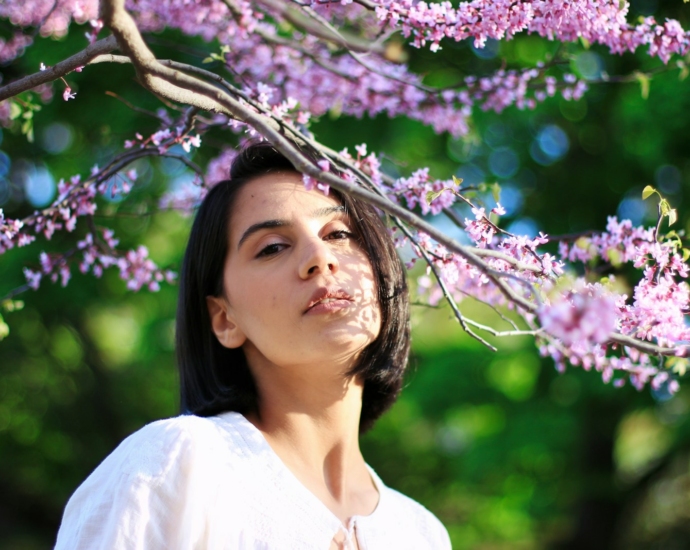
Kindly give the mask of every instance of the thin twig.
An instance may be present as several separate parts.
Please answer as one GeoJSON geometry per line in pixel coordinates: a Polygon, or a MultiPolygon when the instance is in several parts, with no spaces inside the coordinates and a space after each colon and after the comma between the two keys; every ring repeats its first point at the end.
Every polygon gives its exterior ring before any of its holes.
{"type": "Polygon", "coordinates": [[[405,225],[398,223],[397,225],[402,232],[415,244],[417,249],[425,260],[437,281],[446,301],[450,306],[456,318],[465,332],[470,336],[475,339],[488,348],[493,351],[497,351],[497,349],[470,329],[466,320],[460,311],[455,301],[438,271],[435,265],[428,256],[426,250],[415,241],[414,237],[409,231],[405,225]]]}
{"type": "Polygon", "coordinates": [[[10,291],[2,298],[0,298],[0,302],[4,302],[4,301],[13,299],[14,297],[27,291],[31,288],[28,283],[15,288],[10,291]]]}
{"type": "Polygon", "coordinates": [[[115,93],[110,91],[106,91],[105,94],[118,100],[135,112],[137,112],[155,118],[163,123],[169,122],[165,120],[165,118],[160,116],[156,113],[136,106],[127,100],[115,93]]]}

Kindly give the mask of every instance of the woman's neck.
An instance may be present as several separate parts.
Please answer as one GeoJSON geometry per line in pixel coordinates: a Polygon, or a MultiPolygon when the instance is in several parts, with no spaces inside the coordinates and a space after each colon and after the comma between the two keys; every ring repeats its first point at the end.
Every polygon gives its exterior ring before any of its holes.
{"type": "Polygon", "coordinates": [[[360,451],[359,444],[359,420],[361,411],[363,384],[354,377],[346,378],[329,370],[304,370],[302,377],[292,369],[273,368],[262,377],[262,369],[253,370],[260,399],[257,414],[248,415],[248,419],[261,431],[271,447],[295,476],[344,522],[353,515],[369,515],[378,503],[378,494],[360,451]]]}

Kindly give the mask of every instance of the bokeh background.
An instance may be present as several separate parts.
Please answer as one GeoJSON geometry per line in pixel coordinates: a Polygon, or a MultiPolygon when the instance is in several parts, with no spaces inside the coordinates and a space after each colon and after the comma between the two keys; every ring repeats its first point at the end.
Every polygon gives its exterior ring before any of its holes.
{"type": "MultiPolygon", "coordinates": [[[[365,457],[386,483],[423,503],[446,524],[456,549],[690,549],[690,389],[684,386],[678,395],[605,386],[598,375],[573,367],[559,375],[528,338],[502,339],[493,354],[463,334],[447,307],[413,306],[413,352],[405,389],[397,404],[362,441],[365,457]]],[[[435,177],[460,176],[468,183],[499,182],[506,211],[505,227],[515,232],[559,235],[605,227],[607,215],[616,215],[649,225],[655,222],[655,205],[641,200],[642,187],[654,184],[680,212],[677,230],[689,229],[690,211],[683,196],[690,193],[690,80],[672,63],[668,68],[642,53],[614,58],[599,48],[578,44],[563,46],[532,36],[521,36],[509,43],[490,43],[481,51],[466,43],[447,43],[439,54],[408,49],[409,62],[432,85],[449,85],[469,74],[485,74],[501,66],[531,66],[546,58],[565,58],[563,68],[593,81],[584,99],[573,103],[555,96],[534,111],[477,112],[470,136],[457,140],[405,119],[352,119],[340,115],[337,107],[312,127],[317,137],[335,149],[367,142],[371,151],[385,151],[384,166],[391,174],[404,174],[419,166],[431,166],[435,177]],[[607,76],[657,70],[645,95],[639,78],[621,83],[596,83],[607,76]]],[[[66,289],[48,283],[21,296],[24,309],[2,313],[11,333],[0,344],[0,548],[31,550],[52,546],[64,505],[75,488],[122,439],[146,423],[179,412],[173,345],[177,287],[166,285],[157,293],[129,293],[113,270],[98,280],[75,272],[72,281],[66,289]]],[[[134,85],[130,67],[99,65],[68,77],[78,99],[65,103],[57,98],[36,114],[34,143],[8,131],[0,135],[0,206],[10,218],[23,216],[54,198],[56,181],[104,163],[137,131],[147,136],[157,129],[154,120],[132,110],[104,92],[124,90],[126,100],[152,111],[165,106],[134,85]]],[[[191,220],[171,211],[157,211],[158,198],[167,190],[191,181],[192,176],[179,162],[150,159],[137,162],[140,179],[129,199],[101,202],[95,222],[115,229],[124,248],[144,243],[160,266],[178,267],[191,220]]],[[[41,64],[50,65],[83,47],[83,29],[77,27],[62,41],[41,40],[13,65],[0,68],[5,82],[41,64]]],[[[42,241],[0,256],[0,296],[23,283],[22,266],[36,264],[39,251],[65,249],[66,237],[58,234],[51,242],[42,241]]],[[[198,64],[207,54],[207,44],[168,32],[147,37],[158,55],[198,64]]],[[[688,29],[688,9],[679,1],[633,1],[630,18],[650,14],[675,17],[688,29]]],[[[193,160],[203,166],[231,141],[228,135],[209,134],[193,160]]],[[[496,322],[494,314],[467,300],[461,307],[481,320],[496,322]]],[[[635,282],[633,273],[618,273],[619,280],[628,287],[635,282]]],[[[0,20],[0,36],[9,30],[0,20]]]]}

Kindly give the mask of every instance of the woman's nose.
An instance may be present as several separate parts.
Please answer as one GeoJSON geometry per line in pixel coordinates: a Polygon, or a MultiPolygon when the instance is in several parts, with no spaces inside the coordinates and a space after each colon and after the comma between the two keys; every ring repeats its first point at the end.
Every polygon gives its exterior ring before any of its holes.
{"type": "Polygon", "coordinates": [[[299,274],[301,278],[306,279],[318,274],[333,274],[337,272],[339,268],[339,262],[330,245],[319,238],[309,242],[305,247],[304,253],[301,264],[299,268],[299,274]]]}

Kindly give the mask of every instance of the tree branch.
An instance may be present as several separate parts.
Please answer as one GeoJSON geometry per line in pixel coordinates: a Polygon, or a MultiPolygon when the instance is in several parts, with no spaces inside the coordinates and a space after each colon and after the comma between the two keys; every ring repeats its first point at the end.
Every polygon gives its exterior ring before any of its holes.
{"type": "Polygon", "coordinates": [[[46,69],[12,82],[0,88],[0,101],[7,99],[42,84],[53,81],[73,71],[77,68],[87,65],[90,61],[98,56],[116,49],[118,46],[115,36],[109,36],[90,45],[80,52],[46,69]]]}
{"type": "MultiPolygon", "coordinates": [[[[223,81],[224,90],[215,85],[188,75],[159,62],[145,44],[133,20],[125,10],[123,0],[102,0],[102,17],[117,38],[120,48],[132,61],[142,84],[154,93],[171,100],[214,112],[221,112],[247,124],[274,145],[294,166],[296,170],[345,193],[370,203],[404,223],[416,228],[461,257],[492,281],[509,302],[532,314],[537,313],[539,304],[529,300],[514,290],[505,279],[520,279],[508,273],[497,272],[485,263],[474,248],[462,245],[416,215],[388,199],[381,191],[375,192],[321,169],[299,149],[312,141],[308,137],[302,136],[286,122],[275,117],[255,103],[251,105],[230,95],[231,84],[223,81]],[[292,134],[292,139],[285,136],[286,130],[292,134]]],[[[646,353],[674,355],[679,351],[674,348],[665,348],[613,332],[609,337],[609,341],[636,348],[646,353]]],[[[375,188],[374,184],[365,177],[364,182],[371,188],[375,188]]],[[[241,97],[241,93],[238,89],[233,95],[241,97]]],[[[339,158],[339,164],[347,164],[344,159],[339,158]]],[[[323,148],[315,148],[319,153],[323,148]]]]}
{"type": "Polygon", "coordinates": [[[259,0],[259,3],[267,7],[272,11],[302,30],[309,34],[333,43],[347,50],[364,53],[373,52],[383,55],[385,50],[379,45],[363,39],[359,37],[350,35],[342,31],[335,31],[318,23],[309,17],[305,17],[300,9],[295,9],[289,6],[287,1],[281,0],[259,0]]]}

